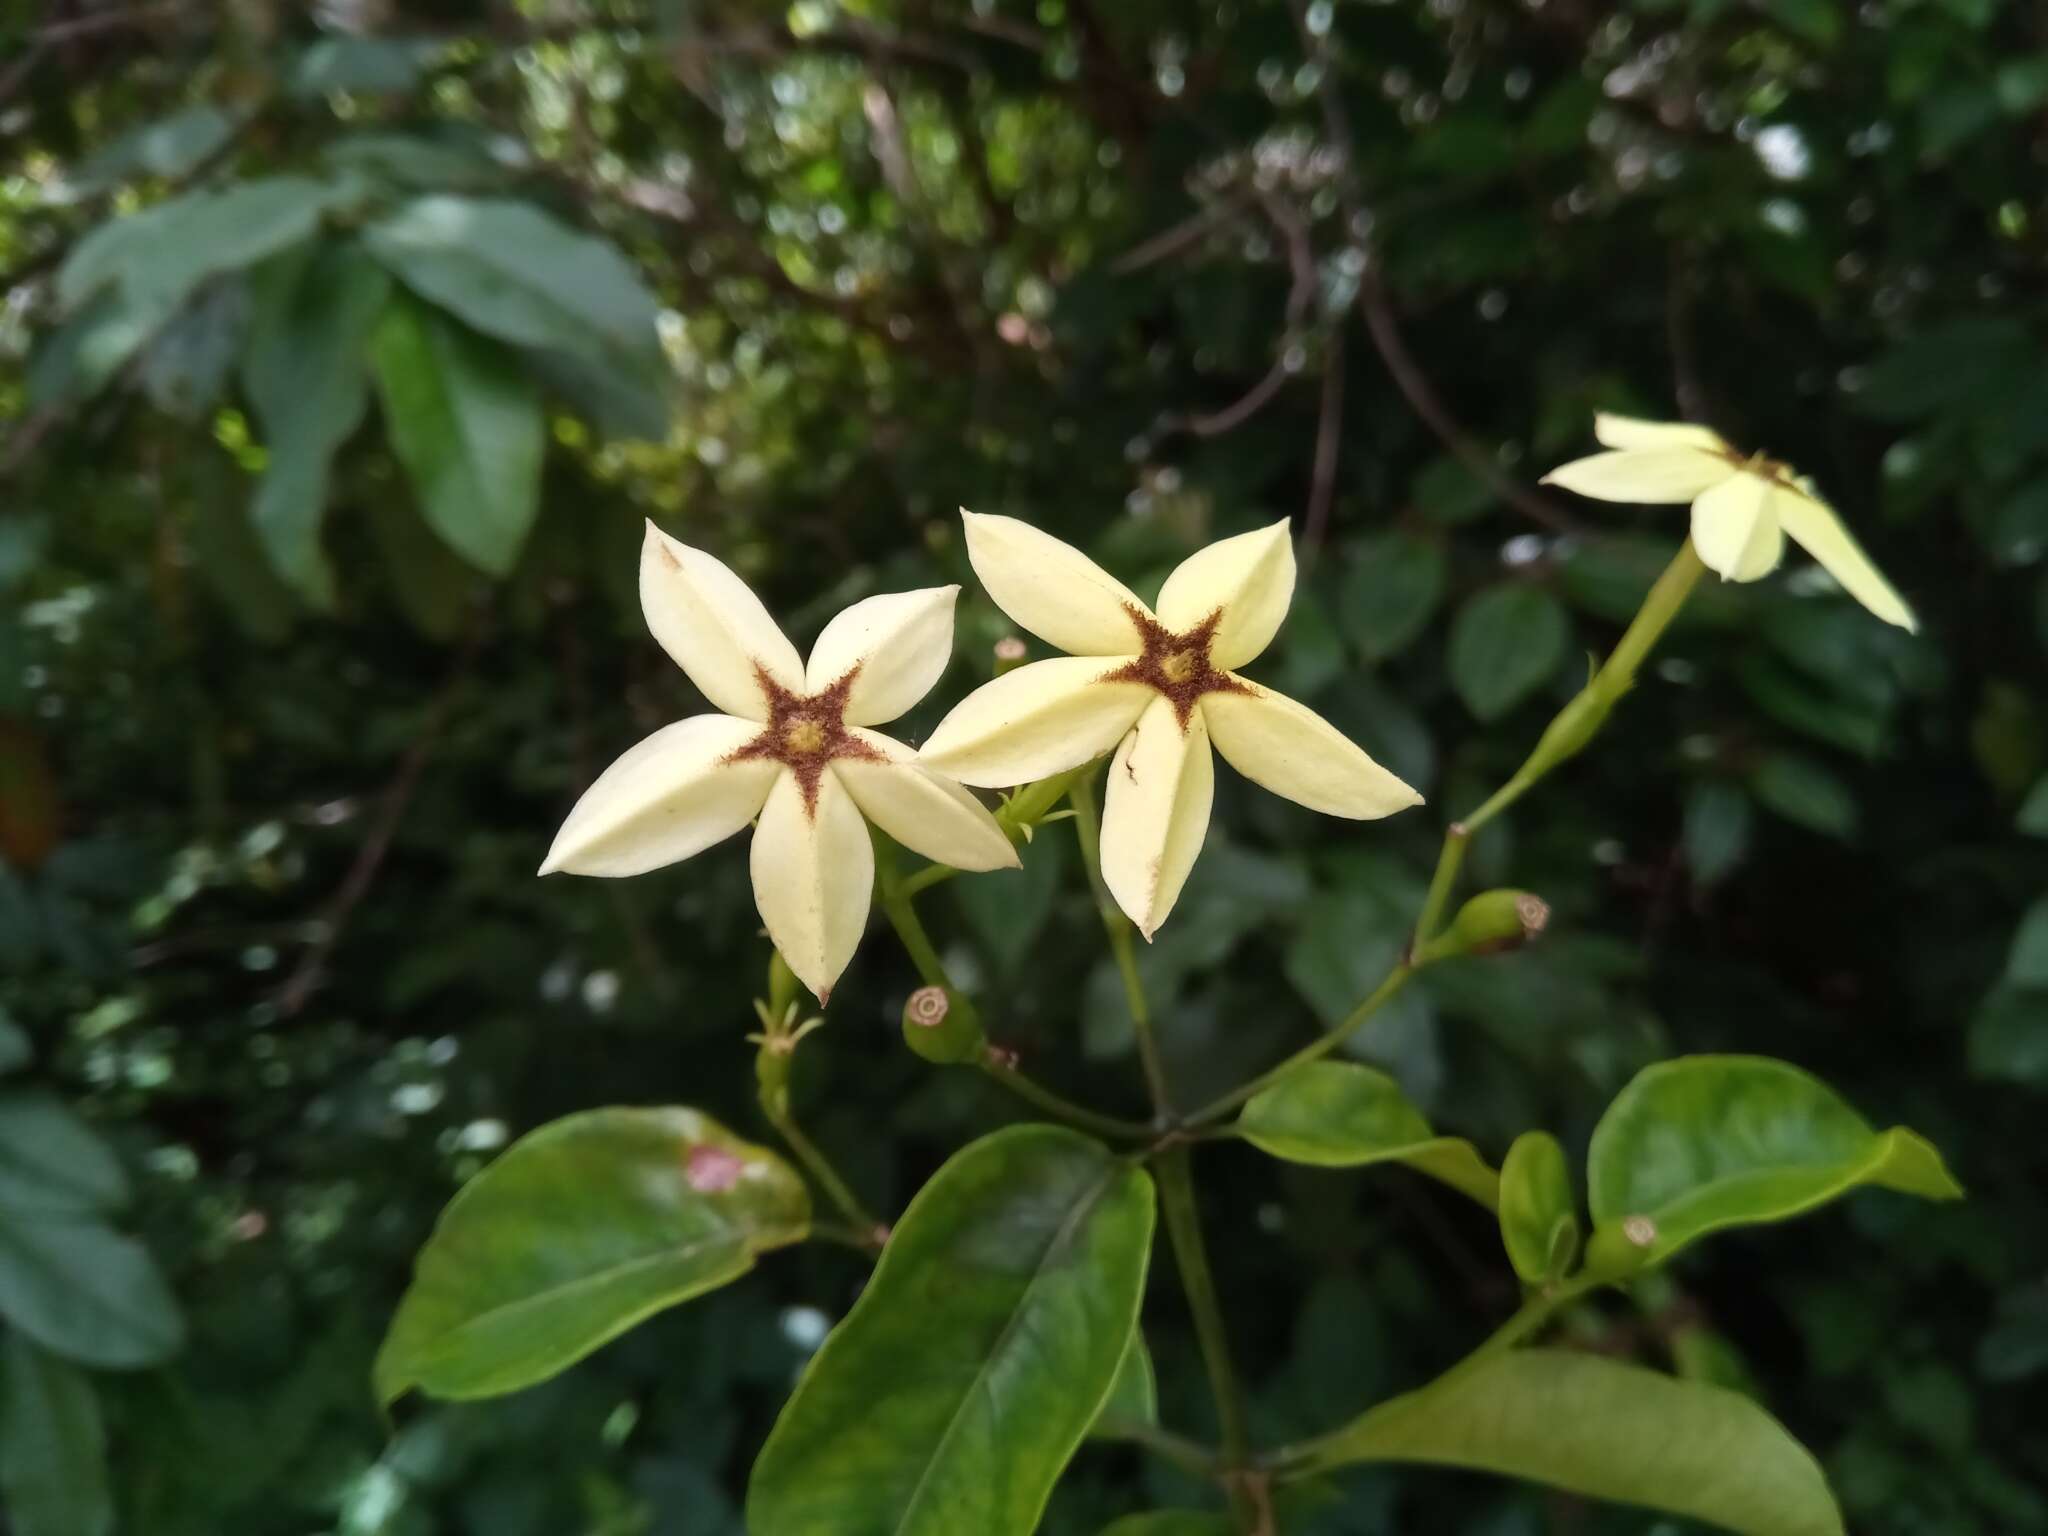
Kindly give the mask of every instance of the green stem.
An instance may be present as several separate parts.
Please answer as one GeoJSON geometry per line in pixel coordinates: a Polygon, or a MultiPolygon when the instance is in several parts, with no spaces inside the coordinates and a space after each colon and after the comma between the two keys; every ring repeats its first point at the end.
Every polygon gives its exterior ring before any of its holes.
{"type": "Polygon", "coordinates": [[[902,881],[899,888],[905,898],[913,897],[925,890],[952,878],[961,872],[957,867],[934,863],[916,872],[902,881]]]}
{"type": "Polygon", "coordinates": [[[1109,1438],[1129,1442],[1156,1455],[1203,1482],[1214,1480],[1218,1473],[1218,1456],[1214,1450],[1192,1439],[1151,1424],[1112,1422],[1100,1426],[1098,1432],[1109,1438]]]}
{"type": "MultiPolygon", "coordinates": [[[[990,1049],[977,1062],[985,1074],[1051,1117],[1091,1134],[1126,1140],[1148,1140],[1156,1133],[1154,1127],[1101,1114],[1070,1101],[1026,1076],[1001,1051],[990,1049]]],[[[908,889],[910,882],[896,880],[887,859],[878,861],[879,902],[924,984],[943,988],[955,1007],[972,1008],[971,1002],[955,987],[916,910],[908,889]]]]}
{"type": "Polygon", "coordinates": [[[1262,1074],[1186,1116],[1182,1123],[1189,1128],[1201,1127],[1221,1119],[1263,1090],[1297,1068],[1326,1056],[1363,1025],[1400,990],[1417,968],[1405,962],[1396,966],[1372,993],[1360,1002],[1346,1018],[1328,1032],[1262,1074]]]}
{"type": "Polygon", "coordinates": [[[1083,864],[1119,972],[1147,1084],[1160,1125],[1164,1127],[1174,1122],[1169,1088],[1132,942],[1133,926],[1111,896],[1100,872],[1100,824],[1090,776],[1075,777],[1067,792],[1073,810],[1083,864]]]}
{"type": "Polygon", "coordinates": [[[1476,810],[1448,827],[1410,952],[1433,940],[1442,927],[1469,839],[1587,745],[1634,682],[1635,675],[1706,570],[1688,539],[1654,584],[1617,645],[1584,688],[1553,719],[1516,773],[1476,810]]]}
{"type": "Polygon", "coordinates": [[[1152,1159],[1160,1194],[1162,1213],[1191,1310],[1217,1408],[1222,1442],[1220,1471],[1235,1519],[1246,1533],[1258,1530],[1258,1509],[1244,1476],[1250,1469],[1249,1435],[1244,1404],[1236,1379],[1223,1317],[1206,1253],[1194,1199],[1189,1148],[1176,1143],[1163,1149],[1152,1159]]]}
{"type": "Polygon", "coordinates": [[[873,1217],[819,1149],[797,1123],[783,1096],[762,1093],[761,1100],[762,1110],[811,1176],[858,1233],[869,1234],[869,1240],[859,1246],[879,1247],[879,1237],[887,1228],[873,1217]]]}
{"type": "Polygon", "coordinates": [[[1135,1141],[1150,1141],[1156,1134],[1155,1127],[1138,1121],[1125,1120],[1098,1113],[1061,1096],[1021,1072],[1000,1049],[991,1047],[976,1064],[983,1073],[1047,1114],[1077,1129],[1108,1138],[1135,1141]]]}

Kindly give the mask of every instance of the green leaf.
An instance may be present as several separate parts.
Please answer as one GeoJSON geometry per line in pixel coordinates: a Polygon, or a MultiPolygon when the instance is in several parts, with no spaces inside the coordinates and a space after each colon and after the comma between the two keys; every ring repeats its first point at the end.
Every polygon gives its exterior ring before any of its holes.
{"type": "Polygon", "coordinates": [[[1440,544],[1397,530],[1363,540],[1342,591],[1341,624],[1365,658],[1379,660],[1402,652],[1425,628],[1443,596],[1448,561],[1440,544]]]}
{"type": "Polygon", "coordinates": [[[33,1058],[33,1049],[27,1036],[6,1013],[4,1009],[0,1009],[0,1074],[10,1073],[30,1063],[33,1058]]]}
{"type": "Polygon", "coordinates": [[[1118,1439],[1126,1426],[1152,1426],[1158,1423],[1157,1385],[1153,1362],[1141,1332],[1134,1330],[1122,1356],[1110,1392],[1090,1430],[1092,1436],[1118,1439]]]}
{"type": "Polygon", "coordinates": [[[2026,988],[2048,987],[2048,895],[2036,899],[2027,909],[2014,936],[2006,964],[2005,980],[2010,984],[2026,988]]]}
{"type": "Polygon", "coordinates": [[[1383,1403],[1340,1432],[1327,1461],[1419,1463],[1484,1471],[1528,1480],[1591,1498],[1641,1506],[1706,1522],[1746,1536],[1843,1536],[1843,1522],[1817,1462],[1751,1399],[1726,1389],[1683,1381],[1597,1356],[1545,1348],[1504,1352],[1456,1369],[1430,1386],[1383,1403]]]}
{"type": "Polygon", "coordinates": [[[1436,1136],[1390,1075],[1353,1063],[1318,1061],[1299,1067],[1250,1099],[1240,1114],[1237,1127],[1251,1144],[1282,1160],[1324,1167],[1353,1167],[1391,1161],[1403,1163],[1445,1183],[1491,1209],[1499,1202],[1499,1180],[1467,1140],[1436,1136]]]}
{"type": "Polygon", "coordinates": [[[191,106],[130,130],[84,161],[64,178],[61,194],[71,200],[89,197],[145,175],[179,180],[195,170],[227,142],[240,118],[212,105],[191,106]]]}
{"type": "Polygon", "coordinates": [[[1576,1257],[1580,1234],[1572,1185],[1563,1150],[1555,1138],[1539,1130],[1521,1134],[1511,1145],[1500,1170],[1499,1218],[1505,1249],[1518,1276],[1528,1285],[1540,1285],[1561,1279],[1576,1257]]]}
{"type": "Polygon", "coordinates": [[[1239,1527],[1226,1515],[1198,1511],[1168,1510],[1143,1513],[1122,1518],[1105,1527],[1099,1536],[1234,1536],[1239,1527]]]}
{"type": "Polygon", "coordinates": [[[1642,1071],[1614,1100],[1593,1132],[1588,1157],[1589,1200],[1598,1243],[1617,1253],[1628,1243],[1649,1263],[1666,1258],[1692,1241],[1720,1228],[1778,1221],[1803,1213],[1859,1186],[1873,1184],[1932,1199],[1958,1199],[1963,1194],[1932,1145],[1903,1127],[1879,1134],[1822,1082],[1791,1065],[1761,1057],[1702,1055],[1661,1063],[1642,1071]],[[1626,1218],[1646,1218],[1655,1231],[1630,1240],[1619,1229],[1626,1218]]]}
{"type": "Polygon", "coordinates": [[[52,1094],[44,1090],[20,1088],[0,1092],[0,1218],[9,1221],[54,1214],[76,1217],[109,1214],[127,1205],[130,1195],[126,1174],[103,1140],[52,1094]]]}
{"type": "Polygon", "coordinates": [[[1482,721],[1500,717],[1550,679],[1557,671],[1569,641],[1570,623],[1564,607],[1546,590],[1520,582],[1504,582],[1475,595],[1460,608],[1451,628],[1448,659],[1452,683],[1471,712],[1482,721]]]}
{"type": "Polygon", "coordinates": [[[269,643],[288,635],[298,609],[290,591],[272,567],[252,525],[248,508],[221,496],[205,495],[194,498],[191,544],[201,576],[230,613],[237,626],[252,640],[269,643]]]}
{"type": "Polygon", "coordinates": [[[746,1526],[752,1536],[1024,1536],[1036,1528],[1052,1486],[1106,1400],[1134,1329],[1149,1257],[1154,1219],[1152,1182],[1141,1167],[1064,1128],[1028,1124],[997,1132],[965,1148],[945,1164],[905,1211],[865,1292],[812,1361],[768,1439],[750,1478],[746,1526]]]}
{"type": "Polygon", "coordinates": [[[1843,24],[1842,14],[1833,0],[1766,0],[1766,10],[1771,17],[1788,30],[1822,49],[1832,48],[1839,40],[1843,24]]]}
{"type": "Polygon", "coordinates": [[[503,1394],[548,1378],[649,1316],[746,1274],[760,1253],[801,1240],[809,1229],[809,1199],[801,1180],[781,1159],[694,1110],[606,1108],[571,1115],[524,1136],[462,1189],[443,1212],[376,1360],[373,1377],[380,1400],[388,1404],[414,1387],[441,1398],[468,1399],[503,1394]]]}
{"type": "Polygon", "coordinates": [[[1724,780],[1710,779],[1695,785],[1686,800],[1682,837],[1683,850],[1694,879],[1701,885],[1716,884],[1738,865],[1748,850],[1752,827],[1752,802],[1740,786],[1724,780]]]}
{"type": "Polygon", "coordinates": [[[286,78],[286,89],[298,96],[319,96],[335,91],[398,93],[408,91],[419,82],[423,66],[442,50],[440,42],[339,35],[321,39],[305,49],[294,62],[286,78]]]}
{"type": "Polygon", "coordinates": [[[398,607],[420,633],[443,641],[456,636],[481,591],[482,578],[427,527],[419,511],[402,496],[371,497],[367,508],[369,528],[381,554],[384,573],[398,607]]]}
{"type": "Polygon", "coordinates": [[[92,1382],[74,1366],[41,1349],[20,1332],[8,1331],[0,1348],[0,1497],[12,1536],[111,1536],[115,1517],[104,1428],[92,1382]]]}
{"type": "Polygon", "coordinates": [[[1838,777],[1813,759],[1786,751],[1768,755],[1749,775],[1749,788],[1763,805],[1785,819],[1824,835],[1845,839],[1855,834],[1859,811],[1854,796],[1838,777]]]}
{"type": "Polygon", "coordinates": [[[391,291],[390,279],[353,242],[329,247],[307,258],[269,263],[255,278],[255,316],[243,365],[243,385],[267,433],[269,462],[252,504],[251,518],[275,568],[293,588],[318,606],[332,605],[333,577],[319,542],[319,525],[327,502],[330,459],[359,423],[369,402],[365,351],[391,291]]]}
{"type": "Polygon", "coordinates": [[[138,372],[141,386],[157,409],[193,423],[214,410],[243,341],[248,311],[247,285],[237,275],[211,284],[152,339],[138,372]]]}
{"type": "Polygon", "coordinates": [[[2044,775],[2034,784],[2016,814],[2015,826],[2018,831],[2031,837],[2048,837],[2048,775],[2044,775]]]}
{"type": "Polygon", "coordinates": [[[562,349],[593,361],[648,360],[656,342],[657,304],[627,260],[610,243],[577,231],[525,202],[435,194],[415,199],[367,228],[365,237],[372,251],[414,292],[483,333],[520,346],[562,349]]]}
{"type": "Polygon", "coordinates": [[[547,431],[536,389],[508,349],[465,328],[444,313],[402,296],[387,308],[371,342],[375,372],[394,449],[411,476],[426,520],[452,548],[487,573],[503,576],[513,568],[538,509],[539,482],[547,431]]]}
{"type": "Polygon", "coordinates": [[[242,181],[222,191],[192,192],[102,225],[83,238],[58,273],[57,286],[62,307],[72,311],[104,286],[116,282],[137,302],[173,309],[202,281],[217,274],[248,267],[312,237],[324,216],[361,199],[364,187],[354,181],[282,176],[242,181]]]}
{"type": "Polygon", "coordinates": [[[1998,986],[1981,1000],[1970,1021],[1967,1045],[1970,1072],[1979,1077],[2004,1080],[2040,1087],[2048,1086],[2048,992],[1998,986]]]}
{"type": "Polygon", "coordinates": [[[671,407],[666,385],[673,374],[664,357],[651,356],[649,366],[638,370],[624,369],[571,352],[547,348],[523,349],[528,367],[546,388],[608,436],[621,439],[660,442],[667,438],[671,424],[671,407]]]}
{"type": "Polygon", "coordinates": [[[1433,522],[1449,525],[1466,523],[1488,511],[1497,499],[1491,487],[1459,457],[1447,455],[1433,461],[1415,475],[1409,492],[1415,507],[1433,522]]]}
{"type": "Polygon", "coordinates": [[[344,135],[321,146],[321,158],[331,166],[362,171],[405,186],[428,190],[473,189],[502,184],[524,154],[515,141],[495,140],[479,131],[462,132],[462,125],[445,124],[434,135],[378,131],[344,135]],[[493,153],[500,143],[508,149],[509,155],[493,153]]]}
{"type": "Polygon", "coordinates": [[[38,1215],[0,1220],[0,1315],[55,1353],[88,1365],[110,1369],[132,1369],[161,1363],[175,1354],[183,1342],[183,1320],[159,1271],[143,1245],[90,1217],[38,1215]]]}
{"type": "Polygon", "coordinates": [[[34,353],[27,377],[29,403],[39,406],[71,404],[91,398],[107,386],[135,354],[163,328],[171,312],[164,304],[139,302],[117,288],[105,288],[40,342],[34,353]]]}

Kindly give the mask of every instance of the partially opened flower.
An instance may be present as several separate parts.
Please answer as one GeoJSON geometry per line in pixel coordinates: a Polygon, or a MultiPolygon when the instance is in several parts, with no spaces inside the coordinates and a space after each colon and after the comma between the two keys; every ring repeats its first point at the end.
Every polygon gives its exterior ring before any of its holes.
{"type": "Polygon", "coordinates": [[[720,713],[696,716],[664,727],[626,752],[594,782],[570,812],[540,869],[611,877],[637,874],[687,858],[758,819],[750,865],[757,903],[770,937],[796,976],[823,1001],[850,959],[868,919],[874,855],[863,816],[919,854],[965,870],[1016,866],[1015,850],[985,807],[957,783],[923,765],[909,747],[869,727],[897,718],[920,700],[946,669],[951,646],[956,586],[874,596],[850,606],[826,624],[805,664],[752,591],[717,558],[648,526],[639,575],[643,612],[656,639],[720,713]]]}
{"type": "Polygon", "coordinates": [[[1745,456],[1706,427],[1650,422],[1603,413],[1596,416],[1595,436],[1609,451],[1564,464],[1542,480],[1597,499],[1650,504],[1691,503],[1691,540],[1702,562],[1728,580],[1751,581],[1771,572],[1780,562],[1786,535],[1807,550],[1852,596],[1884,621],[1912,630],[1918,628],[1911,610],[1805,478],[1796,475],[1789,466],[1760,455],[1745,456]]]}
{"type": "Polygon", "coordinates": [[[970,560],[993,599],[1016,623],[1070,655],[1025,665],[978,689],[947,715],[922,750],[924,761],[970,784],[993,787],[1016,785],[1071,769],[1115,749],[1105,794],[1101,847],[1102,876],[1118,903],[1149,939],[1172,909],[1206,836],[1213,790],[1212,744],[1244,777],[1313,809],[1355,819],[1377,818],[1421,802],[1419,796],[1311,710],[1236,673],[1271,642],[1291,602],[1296,568],[1285,521],[1212,544],[1184,560],[1163,585],[1156,613],[1080,551],[1017,520],[963,512],[970,560]]]}

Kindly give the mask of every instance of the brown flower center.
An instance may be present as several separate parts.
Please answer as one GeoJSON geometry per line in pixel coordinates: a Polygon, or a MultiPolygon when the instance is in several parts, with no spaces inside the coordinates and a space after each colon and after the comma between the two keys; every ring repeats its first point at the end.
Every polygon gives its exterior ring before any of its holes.
{"type": "Polygon", "coordinates": [[[1215,692],[1250,693],[1249,688],[1231,674],[1214,667],[1209,652],[1224,611],[1219,608],[1191,630],[1176,634],[1133,607],[1125,607],[1141,639],[1141,653],[1130,662],[1103,677],[1104,682],[1136,682],[1149,686],[1173,703],[1178,722],[1185,733],[1196,702],[1205,694],[1215,692]]]}
{"type": "Polygon", "coordinates": [[[754,673],[767,701],[767,716],[759,736],[728,756],[727,761],[770,760],[786,765],[798,782],[807,814],[814,817],[820,780],[826,767],[837,758],[884,762],[885,756],[855,735],[843,720],[847,698],[860,669],[857,665],[821,692],[804,696],[783,688],[757,664],[754,673]]]}

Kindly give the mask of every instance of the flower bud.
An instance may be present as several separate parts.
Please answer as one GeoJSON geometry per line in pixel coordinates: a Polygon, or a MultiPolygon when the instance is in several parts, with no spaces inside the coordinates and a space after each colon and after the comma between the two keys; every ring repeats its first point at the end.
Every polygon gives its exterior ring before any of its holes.
{"type": "Polygon", "coordinates": [[[984,1048],[985,1038],[976,1010],[966,998],[941,986],[924,986],[910,994],[902,1014],[902,1032],[907,1045],[919,1056],[939,1064],[956,1064],[970,1060],[984,1048]]]}
{"type": "Polygon", "coordinates": [[[1423,947],[1417,958],[1421,964],[1454,956],[1493,954],[1516,949],[1542,932],[1549,919],[1549,907],[1541,898],[1524,891],[1497,889],[1477,894],[1466,902],[1446,931],[1423,947]]]}

